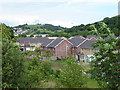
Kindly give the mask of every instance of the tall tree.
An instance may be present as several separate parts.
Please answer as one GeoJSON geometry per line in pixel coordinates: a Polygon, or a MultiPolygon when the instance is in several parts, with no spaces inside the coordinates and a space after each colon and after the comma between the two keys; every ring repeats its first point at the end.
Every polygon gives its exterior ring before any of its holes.
{"type": "Polygon", "coordinates": [[[9,88],[7,87],[19,87],[19,86],[20,78],[19,80],[22,71],[23,65],[23,56],[20,51],[18,47],[19,46],[17,46],[11,41],[7,39],[4,39],[3,37],[2,44],[2,78],[3,88],[5,87],[9,88]]]}
{"type": "Polygon", "coordinates": [[[119,60],[120,60],[118,50],[119,49],[117,45],[118,41],[115,38],[115,37],[114,33],[112,33],[105,23],[101,22],[99,22],[99,24],[100,28],[98,30],[94,25],[90,26],[92,27],[90,28],[94,30],[90,33],[96,34],[95,35],[99,36],[99,40],[92,46],[97,47],[99,48],[99,52],[95,53],[95,60],[93,60],[91,64],[92,68],[92,74],[91,74],[93,78],[96,78],[94,79],[98,80],[99,84],[100,84],[104,86],[105,85],[108,88],[116,88],[120,87],[119,81],[120,83],[119,74],[120,74],[119,71],[120,70],[119,67],[120,67],[119,60]],[[105,84],[103,85],[103,83],[101,81],[105,82],[105,84]]]}
{"type": "Polygon", "coordinates": [[[20,51],[18,46],[16,45],[12,42],[13,34],[12,29],[4,24],[1,24],[2,37],[1,42],[2,40],[2,46],[1,44],[2,50],[2,54],[1,52],[2,56],[2,86],[3,88],[8,87],[6,88],[13,87],[19,87],[19,85],[20,79],[19,79],[21,75],[23,63],[23,56],[20,51]]]}

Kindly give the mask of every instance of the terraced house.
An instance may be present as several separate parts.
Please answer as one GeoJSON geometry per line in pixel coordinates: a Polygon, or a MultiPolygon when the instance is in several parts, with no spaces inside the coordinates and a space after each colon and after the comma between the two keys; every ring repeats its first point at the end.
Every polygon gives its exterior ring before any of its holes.
{"type": "Polygon", "coordinates": [[[30,51],[34,51],[36,47],[39,48],[41,48],[42,49],[41,54],[44,54],[47,50],[51,51],[53,56],[51,56],[57,59],[58,58],[64,58],[69,56],[69,54],[71,54],[77,59],[84,59],[88,56],[86,55],[93,55],[94,51],[95,52],[99,50],[97,48],[93,48],[92,45],[93,43],[97,41],[97,37],[96,39],[83,38],[85,37],[79,36],[81,37],[77,36],[76,37],[68,38],[70,39],[62,38],[53,38],[55,39],[51,38],[44,37],[38,38],[18,38],[18,42],[19,41],[17,44],[21,46],[21,50],[25,51],[30,50],[30,51]],[[82,56],[78,57],[80,53],[80,55],[82,56]]]}

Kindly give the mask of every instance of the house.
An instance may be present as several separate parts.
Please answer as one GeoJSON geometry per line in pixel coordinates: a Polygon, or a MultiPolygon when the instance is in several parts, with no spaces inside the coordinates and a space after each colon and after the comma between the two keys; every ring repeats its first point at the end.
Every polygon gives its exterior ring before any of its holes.
{"type": "Polygon", "coordinates": [[[14,34],[14,36],[19,36],[17,35],[21,34],[27,33],[27,30],[23,30],[20,28],[14,28],[14,32],[13,30],[14,34]]]}
{"type": "Polygon", "coordinates": [[[40,48],[42,44],[47,42],[48,43],[52,41],[54,39],[50,39],[43,37],[39,38],[18,38],[19,43],[16,44],[20,45],[24,52],[26,50],[34,51],[36,47],[39,48],[40,48]]]}
{"type": "Polygon", "coordinates": [[[91,39],[85,39],[77,38],[73,38],[68,40],[73,44],[71,48],[72,55],[78,60],[84,60],[85,62],[89,62],[90,60],[90,56],[93,56],[94,53],[98,51],[98,48],[93,48],[92,44],[96,42],[98,40],[94,39],[96,40],[89,38],[91,39]]]}
{"type": "Polygon", "coordinates": [[[98,52],[98,48],[95,48],[91,45],[94,45],[92,44],[98,41],[96,40],[89,40],[87,41],[79,47],[82,49],[80,49],[80,53],[84,54],[83,55],[83,57],[81,59],[85,60],[86,63],[91,61],[90,57],[94,55],[95,52],[98,52]]]}
{"type": "Polygon", "coordinates": [[[77,38],[73,38],[68,40],[69,41],[73,44],[71,49],[72,55],[76,58],[77,58],[77,54],[80,50],[80,46],[86,42],[88,40],[86,39],[77,38]]]}
{"type": "Polygon", "coordinates": [[[64,58],[69,56],[68,53],[70,52],[71,54],[71,51],[72,43],[70,42],[66,39],[56,38],[58,39],[55,39],[49,43],[41,45],[41,47],[42,47],[44,51],[49,50],[52,52],[54,57],[59,58],[64,58]]]}
{"type": "Polygon", "coordinates": [[[75,37],[70,39],[62,38],[52,38],[44,37],[41,37],[37,38],[18,38],[19,43],[18,41],[17,45],[20,45],[21,48],[19,48],[23,51],[28,51],[26,50],[33,51],[34,51],[36,47],[39,48],[41,48],[41,54],[43,54],[47,51],[50,51],[52,53],[52,57],[57,58],[55,59],[60,58],[64,58],[69,56],[69,52],[70,53],[78,60],[79,59],[85,59],[85,61],[87,61],[89,57],[89,55],[93,55],[94,53],[95,52],[99,50],[97,48],[93,48],[92,45],[93,43],[97,41],[97,40],[88,39],[84,39],[80,37],[75,37]]]}
{"type": "Polygon", "coordinates": [[[98,40],[98,36],[94,35],[87,35],[87,37],[86,38],[90,40],[98,40]]]}
{"type": "Polygon", "coordinates": [[[91,45],[94,45],[92,44],[98,41],[96,40],[89,40],[87,41],[79,47],[81,48],[80,51],[81,52],[85,55],[92,55],[99,50],[97,49],[99,48],[95,48],[91,45]]]}

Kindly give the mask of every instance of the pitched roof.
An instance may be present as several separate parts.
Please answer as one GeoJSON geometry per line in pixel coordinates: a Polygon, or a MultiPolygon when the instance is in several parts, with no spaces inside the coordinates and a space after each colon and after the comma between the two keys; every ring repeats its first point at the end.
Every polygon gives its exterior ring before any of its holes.
{"type": "Polygon", "coordinates": [[[51,43],[46,47],[54,47],[60,43],[63,39],[58,38],[56,39],[51,43]]]}
{"type": "Polygon", "coordinates": [[[73,44],[73,47],[77,47],[79,45],[84,41],[85,41],[85,39],[77,38],[73,38],[68,40],[69,41],[73,44]]]}
{"type": "Polygon", "coordinates": [[[81,48],[92,49],[97,49],[99,48],[95,48],[92,46],[93,44],[94,43],[98,40],[89,40],[87,41],[79,47],[81,48]]]}
{"type": "Polygon", "coordinates": [[[18,40],[20,44],[24,44],[25,42],[36,43],[43,43],[48,41],[50,39],[46,38],[41,38],[43,37],[39,38],[18,38],[18,40]]]}
{"type": "Polygon", "coordinates": [[[88,37],[89,39],[93,37],[96,38],[98,38],[98,36],[94,35],[87,35],[87,39],[88,37]]]}
{"type": "Polygon", "coordinates": [[[75,38],[79,38],[84,39],[86,38],[81,35],[77,35],[79,36],[75,36],[68,38],[70,39],[75,38]]]}
{"type": "Polygon", "coordinates": [[[53,41],[55,39],[47,39],[49,40],[45,40],[44,43],[43,42],[41,46],[43,47],[46,47],[49,43],[53,41]]]}

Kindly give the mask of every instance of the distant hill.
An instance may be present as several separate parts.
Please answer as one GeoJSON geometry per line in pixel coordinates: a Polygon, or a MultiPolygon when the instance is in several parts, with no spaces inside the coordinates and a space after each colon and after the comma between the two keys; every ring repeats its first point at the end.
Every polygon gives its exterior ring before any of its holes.
{"type": "Polygon", "coordinates": [[[39,29],[45,29],[50,31],[63,30],[66,28],[59,26],[55,26],[51,24],[38,24],[32,25],[24,24],[22,25],[16,26],[17,28],[28,29],[34,30],[39,29]]]}
{"type": "Polygon", "coordinates": [[[74,26],[70,28],[66,28],[59,26],[55,26],[51,24],[39,24],[31,25],[25,24],[14,27],[17,28],[21,28],[23,30],[27,30],[26,36],[27,35],[42,34],[49,34],[49,36],[53,36],[62,37],[60,36],[68,37],[77,35],[81,35],[85,36],[89,34],[89,30],[90,32],[91,30],[89,26],[93,24],[97,27],[95,28],[99,28],[99,27],[98,23],[102,21],[102,22],[106,23],[111,30],[111,31],[115,33],[116,36],[120,35],[120,32],[118,32],[118,16],[115,16],[110,18],[108,17],[107,17],[100,21],[93,23],[85,25],[83,24],[76,26],[74,26]]]}
{"type": "Polygon", "coordinates": [[[76,26],[71,27],[73,28],[67,28],[65,32],[68,33],[72,33],[72,35],[80,34],[84,35],[88,34],[89,30],[90,31],[92,30],[88,27],[93,24],[98,28],[99,28],[98,23],[98,22],[102,22],[101,21],[107,24],[108,26],[111,30],[113,32],[118,36],[120,33],[118,31],[118,16],[114,16],[116,17],[110,17],[112,18],[107,17],[100,21],[90,24],[85,25],[83,24],[76,26]]]}
{"type": "Polygon", "coordinates": [[[54,33],[56,31],[60,32],[65,30],[65,28],[60,26],[55,26],[51,24],[37,24],[33,25],[23,24],[24,25],[20,25],[13,27],[15,28],[19,28],[17,29],[18,31],[20,27],[22,30],[27,30],[27,32],[23,35],[29,35],[42,34],[50,34],[50,35],[54,33]]]}

